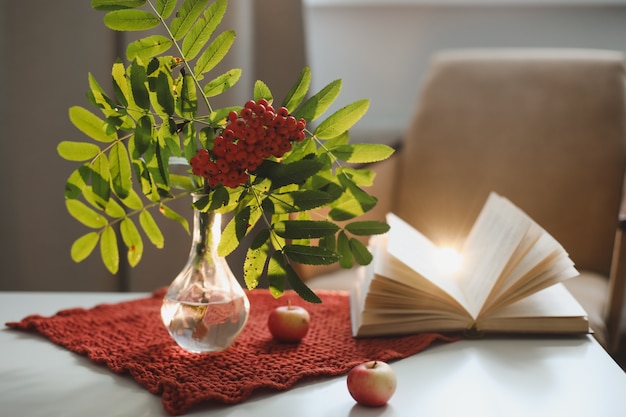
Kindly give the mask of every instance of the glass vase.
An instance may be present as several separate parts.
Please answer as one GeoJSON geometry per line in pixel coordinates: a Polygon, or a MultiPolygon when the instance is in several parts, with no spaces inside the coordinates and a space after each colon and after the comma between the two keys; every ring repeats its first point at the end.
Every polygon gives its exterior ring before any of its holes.
{"type": "MultiPolygon", "coordinates": [[[[229,347],[240,333],[248,319],[249,311],[249,301],[242,287],[235,277],[225,258],[218,255],[217,249],[221,234],[221,215],[211,211],[205,212],[194,210],[192,242],[189,258],[183,269],[169,286],[161,308],[161,316],[164,324],[172,337],[181,348],[194,353],[204,353],[221,351],[229,347]]],[[[194,195],[194,202],[203,195],[194,195]]]]}

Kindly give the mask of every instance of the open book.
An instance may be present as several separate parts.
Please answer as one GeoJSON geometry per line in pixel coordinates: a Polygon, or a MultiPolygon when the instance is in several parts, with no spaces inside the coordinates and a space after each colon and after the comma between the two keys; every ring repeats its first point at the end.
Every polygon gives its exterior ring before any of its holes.
{"type": "Polygon", "coordinates": [[[525,333],[588,333],[589,326],[586,312],[560,282],[579,274],[566,252],[558,242],[527,215],[508,200],[495,193],[491,193],[465,241],[459,255],[460,266],[454,271],[452,261],[441,259],[442,250],[408,224],[393,214],[386,216],[391,230],[386,234],[372,239],[371,248],[374,258],[370,264],[360,270],[361,274],[351,293],[352,332],[355,337],[405,334],[434,331],[438,332],[451,331],[525,333]]]}

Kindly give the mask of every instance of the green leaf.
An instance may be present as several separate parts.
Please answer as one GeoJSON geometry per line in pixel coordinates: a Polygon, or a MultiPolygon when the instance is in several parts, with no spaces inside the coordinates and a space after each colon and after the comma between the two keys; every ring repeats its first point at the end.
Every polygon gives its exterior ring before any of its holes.
{"type": "Polygon", "coordinates": [[[300,104],[305,97],[310,85],[311,77],[311,70],[307,65],[302,71],[297,81],[291,88],[283,101],[282,105],[288,109],[290,113],[293,113],[300,104]]]}
{"type": "Polygon", "coordinates": [[[299,118],[303,118],[309,122],[316,120],[320,116],[330,107],[340,93],[342,85],[342,80],[338,79],[330,83],[317,93],[310,98],[294,113],[294,117],[299,118]]]}
{"type": "Polygon", "coordinates": [[[242,69],[232,69],[227,72],[217,77],[206,84],[203,89],[205,96],[209,97],[213,97],[222,94],[236,84],[239,80],[242,74],[242,69]]]}
{"type": "Polygon", "coordinates": [[[345,229],[349,232],[355,235],[363,236],[378,235],[383,234],[389,231],[389,226],[386,222],[371,220],[364,221],[357,221],[349,223],[345,225],[345,229]]]}
{"type": "Polygon", "coordinates": [[[365,187],[372,186],[374,182],[375,174],[372,170],[368,169],[358,168],[341,167],[336,170],[337,175],[346,175],[350,178],[359,186],[365,187]]]}
{"type": "Polygon", "coordinates": [[[368,265],[372,261],[373,257],[366,246],[362,242],[355,238],[350,238],[350,248],[356,262],[360,265],[368,265]]]}
{"type": "Polygon", "coordinates": [[[135,267],[140,261],[142,257],[144,248],[143,241],[135,224],[130,218],[126,217],[120,222],[120,232],[124,243],[128,249],[127,254],[128,263],[131,267],[135,267]]]}
{"type": "Polygon", "coordinates": [[[343,231],[338,234],[337,239],[337,250],[340,255],[339,264],[343,269],[348,269],[353,267],[353,258],[352,253],[350,247],[350,241],[348,236],[343,231]]]}
{"type": "Polygon", "coordinates": [[[97,158],[96,158],[91,166],[92,168],[92,189],[97,196],[105,203],[109,200],[110,194],[110,174],[111,176],[110,165],[106,156],[107,155],[102,154],[97,158]]]}
{"type": "Polygon", "coordinates": [[[57,145],[57,153],[63,158],[69,161],[86,161],[92,159],[100,152],[100,148],[95,144],[83,142],[63,141],[57,145]]]}
{"type": "Polygon", "coordinates": [[[198,145],[196,139],[196,131],[194,123],[186,123],[182,128],[182,132],[184,157],[190,160],[197,152],[197,147],[198,145]]]}
{"type": "Polygon", "coordinates": [[[353,126],[366,112],[369,106],[369,100],[365,99],[361,99],[342,108],[326,119],[317,127],[314,133],[317,138],[324,139],[329,139],[337,136],[345,132],[353,126]]]}
{"type": "Polygon", "coordinates": [[[122,206],[117,201],[113,199],[109,199],[105,207],[105,212],[108,216],[119,219],[124,217],[126,216],[126,212],[122,206]]]}
{"type": "Polygon", "coordinates": [[[177,0],[157,0],[156,4],[156,8],[157,12],[163,19],[167,19],[175,9],[177,2],[177,0]]]}
{"type": "Polygon", "coordinates": [[[274,205],[275,213],[287,213],[313,209],[320,207],[331,202],[333,199],[328,193],[318,190],[300,190],[291,192],[276,194],[271,194],[269,198],[270,198],[274,205]]]}
{"type": "Polygon", "coordinates": [[[235,111],[239,112],[242,108],[242,106],[232,106],[224,108],[218,109],[212,112],[209,116],[209,121],[215,123],[220,124],[224,124],[228,115],[230,111],[235,111]]]}
{"type": "MultiPolygon", "coordinates": [[[[154,146],[149,148],[147,152],[144,155],[145,162],[151,178],[158,190],[166,192],[170,191],[169,174],[169,167],[168,163],[169,155],[167,148],[159,146],[154,146]]],[[[160,201],[160,193],[158,198],[160,201]]]]}
{"type": "Polygon", "coordinates": [[[218,246],[218,254],[221,256],[226,256],[236,249],[241,241],[250,231],[262,215],[262,212],[257,207],[245,206],[228,222],[222,233],[222,237],[218,246]]]}
{"type": "Polygon", "coordinates": [[[276,252],[273,257],[281,264],[285,271],[287,280],[292,288],[300,297],[306,301],[313,303],[322,303],[321,299],[306,285],[298,275],[290,264],[286,262],[279,252],[276,252]]]}
{"type": "Polygon", "coordinates": [[[149,115],[145,115],[138,120],[132,140],[134,144],[134,147],[137,153],[137,157],[143,155],[150,147],[151,143],[153,139],[153,121],[149,115]]]}
{"type": "Polygon", "coordinates": [[[147,0],[92,0],[91,3],[92,8],[99,11],[117,10],[120,9],[137,8],[143,6],[147,0]]]}
{"type": "Polygon", "coordinates": [[[273,224],[273,230],[280,236],[289,239],[302,239],[319,238],[335,234],[339,230],[339,226],[334,223],[328,221],[300,220],[284,220],[286,221],[278,222],[273,224]]]}
{"type": "Polygon", "coordinates": [[[370,163],[384,160],[390,157],[394,153],[394,149],[388,145],[380,144],[369,144],[363,143],[361,144],[345,144],[330,148],[331,153],[337,158],[343,161],[351,163],[370,163]]]}
{"type": "Polygon", "coordinates": [[[174,174],[170,174],[170,186],[173,188],[189,191],[193,191],[197,188],[194,184],[189,176],[186,176],[174,174]]]}
{"type": "Polygon", "coordinates": [[[161,231],[153,217],[149,212],[144,210],[139,215],[139,219],[142,229],[153,245],[158,248],[164,248],[164,238],[161,231]]]}
{"type": "Polygon", "coordinates": [[[116,194],[122,199],[127,197],[132,186],[131,177],[131,167],[128,154],[126,148],[121,142],[117,142],[111,149],[109,156],[109,162],[113,188],[116,194]]]}
{"type": "Polygon", "coordinates": [[[116,235],[115,231],[111,226],[107,226],[102,233],[100,241],[100,247],[101,257],[104,264],[111,274],[117,274],[119,267],[119,255],[116,235]]]}
{"type": "Polygon", "coordinates": [[[227,1],[223,0],[217,0],[209,6],[202,17],[198,19],[191,29],[190,33],[183,39],[182,48],[183,56],[188,60],[194,59],[211,37],[217,27],[221,22],[226,11],[227,1]]]}
{"type": "Polygon", "coordinates": [[[173,115],[175,111],[175,99],[173,95],[173,84],[171,83],[171,79],[164,71],[160,71],[157,76],[154,85],[154,89],[156,94],[157,102],[161,109],[163,113],[169,116],[173,115]]]}
{"type": "Polygon", "coordinates": [[[259,279],[265,268],[270,247],[270,233],[268,229],[261,229],[256,235],[252,241],[246,253],[243,271],[245,284],[248,289],[253,289],[257,287],[259,283],[259,279]]]}
{"type": "Polygon", "coordinates": [[[105,227],[108,223],[106,218],[101,214],[90,208],[79,200],[73,199],[66,199],[65,202],[69,214],[81,223],[89,228],[98,229],[105,227]]]}
{"type": "Polygon", "coordinates": [[[339,261],[339,256],[334,252],[322,247],[298,245],[292,244],[290,245],[286,245],[283,249],[284,254],[290,259],[298,263],[313,265],[329,265],[339,261]]]}
{"type": "Polygon", "coordinates": [[[146,68],[143,66],[135,59],[131,64],[130,69],[130,81],[131,89],[135,103],[143,109],[148,111],[150,108],[150,102],[147,84],[148,78],[147,80],[146,68]]]}
{"type": "Polygon", "coordinates": [[[229,199],[229,194],[224,186],[219,186],[212,191],[209,195],[206,195],[194,202],[193,206],[197,209],[203,211],[216,210],[228,203],[229,199]]]}
{"type": "Polygon", "coordinates": [[[181,94],[181,116],[187,119],[194,119],[196,116],[198,108],[196,85],[195,84],[192,77],[189,75],[185,75],[183,78],[183,82],[181,94]]]}
{"type": "Polygon", "coordinates": [[[146,62],[151,58],[167,51],[173,44],[169,38],[161,35],[154,35],[145,38],[139,39],[130,43],[127,47],[126,52],[126,56],[129,61],[132,61],[138,58],[146,62]]]}
{"type": "Polygon", "coordinates": [[[95,248],[98,242],[100,237],[99,233],[94,231],[86,234],[77,239],[71,246],[71,259],[75,262],[80,262],[87,258],[91,254],[95,248]]]}
{"type": "Polygon", "coordinates": [[[91,73],[89,73],[88,76],[90,90],[88,93],[88,98],[92,104],[101,108],[106,117],[113,116],[122,116],[124,112],[119,110],[116,105],[108,96],[102,88],[98,83],[91,73]]]}
{"type": "Polygon", "coordinates": [[[238,68],[234,68],[229,71],[210,81],[204,86],[204,95],[208,97],[214,97],[219,95],[229,89],[237,83],[241,77],[242,70],[238,68]]]}
{"type": "Polygon", "coordinates": [[[194,68],[194,73],[198,76],[211,70],[223,59],[230,49],[235,39],[236,35],[234,30],[230,30],[224,32],[218,36],[200,56],[198,59],[194,68]]]}
{"type": "Polygon", "coordinates": [[[82,165],[71,173],[67,181],[65,187],[65,197],[68,198],[74,199],[79,197],[87,186],[87,182],[91,175],[91,169],[86,165],[82,165]]]}
{"type": "Polygon", "coordinates": [[[254,85],[254,90],[253,97],[255,101],[259,101],[261,99],[265,99],[269,102],[272,102],[273,98],[272,94],[268,86],[261,80],[257,80],[254,85]]]}
{"type": "Polygon", "coordinates": [[[189,30],[205,8],[208,3],[208,0],[186,0],[178,11],[177,10],[176,16],[172,21],[170,28],[171,33],[176,40],[181,40],[189,30]]]}
{"type": "Polygon", "coordinates": [[[190,229],[189,228],[189,223],[187,219],[183,216],[179,214],[169,207],[163,204],[161,204],[160,208],[160,212],[167,218],[175,221],[182,225],[185,230],[189,233],[190,229]]]}
{"type": "Polygon", "coordinates": [[[104,17],[104,22],[107,27],[113,30],[120,31],[137,31],[151,29],[159,25],[161,20],[151,12],[140,10],[115,10],[107,13],[104,17]]]}
{"type": "Polygon", "coordinates": [[[339,221],[348,220],[358,216],[372,209],[377,204],[377,199],[361,189],[352,181],[344,175],[341,175],[337,177],[346,190],[346,193],[340,197],[337,201],[333,203],[332,208],[328,214],[331,219],[339,221]]]}
{"type": "Polygon", "coordinates": [[[117,99],[123,107],[127,108],[130,102],[132,102],[132,98],[129,86],[127,81],[126,74],[126,70],[122,62],[114,62],[111,73],[113,81],[113,85],[117,99]]]}
{"type": "Polygon", "coordinates": [[[69,110],[69,118],[76,128],[91,138],[99,142],[110,143],[117,139],[117,134],[107,133],[107,124],[101,119],[83,107],[77,106],[72,106],[69,110]]]}
{"type": "Polygon", "coordinates": [[[279,252],[274,252],[273,256],[270,257],[267,269],[267,276],[270,292],[274,298],[278,298],[282,296],[284,292],[287,272],[284,267],[285,263],[282,261],[283,257],[279,252]]]}
{"type": "Polygon", "coordinates": [[[323,165],[320,161],[312,159],[306,159],[288,163],[282,163],[266,160],[258,167],[255,173],[270,180],[273,188],[278,188],[290,184],[295,184],[300,183],[311,177],[322,169],[323,165]]]}
{"type": "Polygon", "coordinates": [[[144,208],[143,203],[140,197],[135,190],[131,188],[127,197],[123,199],[122,200],[123,203],[129,208],[133,210],[140,210],[144,208]]]}

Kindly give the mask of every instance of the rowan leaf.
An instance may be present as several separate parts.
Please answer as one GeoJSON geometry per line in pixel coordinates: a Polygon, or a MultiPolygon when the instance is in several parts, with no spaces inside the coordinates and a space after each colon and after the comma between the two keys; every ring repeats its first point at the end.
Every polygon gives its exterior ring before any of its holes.
{"type": "Polygon", "coordinates": [[[285,246],[283,249],[284,254],[290,259],[298,263],[313,265],[329,265],[338,261],[339,257],[336,253],[325,248],[313,246],[291,244],[285,246]]]}
{"type": "Polygon", "coordinates": [[[126,52],[126,56],[129,61],[132,61],[138,58],[145,62],[146,62],[151,58],[166,52],[173,44],[169,38],[161,35],[155,35],[140,39],[139,39],[130,43],[127,47],[126,52]]]}
{"type": "Polygon", "coordinates": [[[104,17],[104,22],[107,27],[113,30],[120,31],[138,31],[151,29],[159,25],[160,21],[158,17],[152,13],[147,11],[130,9],[127,10],[123,9],[121,10],[114,10],[107,13],[104,17]]]}
{"type": "Polygon", "coordinates": [[[110,170],[113,188],[116,194],[122,199],[126,198],[129,194],[131,187],[132,189],[131,174],[131,167],[129,157],[126,148],[121,142],[117,142],[111,149],[109,156],[109,160],[110,170]]]}
{"type": "Polygon", "coordinates": [[[293,113],[297,107],[301,104],[307,93],[310,85],[311,79],[311,71],[308,66],[303,69],[298,78],[287,94],[281,105],[288,109],[290,113],[293,113]]]}
{"type": "Polygon", "coordinates": [[[356,221],[346,224],[344,227],[347,231],[355,235],[364,236],[376,235],[383,234],[389,231],[389,226],[386,222],[371,220],[367,220],[365,221],[356,221]]]}
{"type": "Polygon", "coordinates": [[[332,222],[321,220],[286,220],[273,224],[273,230],[280,236],[287,239],[307,239],[318,238],[333,235],[339,230],[339,226],[332,222]]]}
{"type": "Polygon", "coordinates": [[[180,40],[185,36],[208,3],[208,0],[185,0],[183,4],[177,12],[175,17],[171,23],[170,30],[175,40],[180,40]]]}
{"type": "Polygon", "coordinates": [[[213,69],[226,55],[234,42],[236,35],[234,30],[228,30],[216,37],[200,56],[197,60],[194,69],[194,73],[199,76],[213,69]]]}
{"type": "Polygon", "coordinates": [[[110,273],[115,274],[119,271],[119,256],[116,232],[111,226],[106,226],[102,233],[100,240],[100,250],[103,263],[110,273]]]}
{"type": "Polygon", "coordinates": [[[87,258],[93,251],[97,245],[100,238],[100,234],[94,231],[86,234],[77,239],[71,246],[71,257],[74,262],[80,262],[87,258]]]}
{"type": "Polygon", "coordinates": [[[107,130],[107,124],[97,116],[88,110],[80,106],[72,106],[69,110],[69,117],[74,126],[86,135],[99,142],[110,143],[117,139],[117,135],[113,133],[109,133],[107,130]]]}
{"type": "Polygon", "coordinates": [[[328,148],[330,152],[337,158],[343,161],[351,163],[370,163],[384,160],[390,157],[394,152],[393,148],[384,144],[376,144],[363,143],[359,144],[346,144],[328,148]]]}
{"type": "Polygon", "coordinates": [[[164,244],[164,238],[162,233],[158,225],[151,214],[145,210],[140,213],[139,218],[140,224],[144,232],[154,246],[158,248],[163,248],[164,244]]]}
{"type": "Polygon", "coordinates": [[[342,86],[342,80],[338,79],[328,84],[317,93],[311,97],[294,113],[294,117],[299,118],[303,118],[309,122],[313,121],[320,117],[332,104],[340,93],[342,86]]]}
{"type": "Polygon", "coordinates": [[[373,260],[373,256],[368,249],[366,245],[359,240],[355,238],[351,238],[349,242],[351,252],[354,258],[359,265],[367,265],[373,260]]]}
{"type": "Polygon", "coordinates": [[[369,107],[369,100],[363,99],[352,103],[338,110],[322,122],[319,125],[315,130],[314,135],[320,139],[329,139],[337,136],[349,130],[367,111],[369,107]]]}
{"type": "Polygon", "coordinates": [[[213,97],[222,94],[236,84],[239,80],[242,74],[242,69],[232,69],[208,82],[203,88],[204,94],[208,97],[213,97]]]}
{"type": "Polygon", "coordinates": [[[124,243],[128,249],[127,252],[127,259],[130,266],[133,267],[139,263],[142,257],[144,247],[142,238],[135,224],[130,218],[126,217],[120,222],[120,232],[124,243]]]}
{"type": "Polygon", "coordinates": [[[92,143],[68,141],[62,141],[57,146],[57,153],[63,158],[69,161],[86,161],[95,157],[101,150],[98,146],[92,143]]]}
{"type": "Polygon", "coordinates": [[[108,223],[107,219],[101,214],[90,208],[81,201],[74,199],[66,199],[65,202],[68,213],[85,226],[95,229],[99,229],[106,226],[108,223]]]}

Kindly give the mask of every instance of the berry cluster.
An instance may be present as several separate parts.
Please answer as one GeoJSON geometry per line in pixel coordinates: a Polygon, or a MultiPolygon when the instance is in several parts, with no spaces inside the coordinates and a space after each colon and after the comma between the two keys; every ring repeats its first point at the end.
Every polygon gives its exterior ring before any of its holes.
{"type": "Polygon", "coordinates": [[[307,122],[303,119],[297,119],[289,114],[287,108],[281,107],[276,111],[264,98],[257,101],[249,100],[240,112],[233,111],[229,113],[227,125],[219,136],[215,137],[211,151],[200,149],[190,161],[193,173],[202,176],[208,180],[208,184],[211,188],[221,184],[228,187],[235,188],[247,181],[249,172],[253,172],[265,159],[271,156],[279,158],[291,150],[293,141],[302,141],[305,137],[304,130],[307,122]]]}

